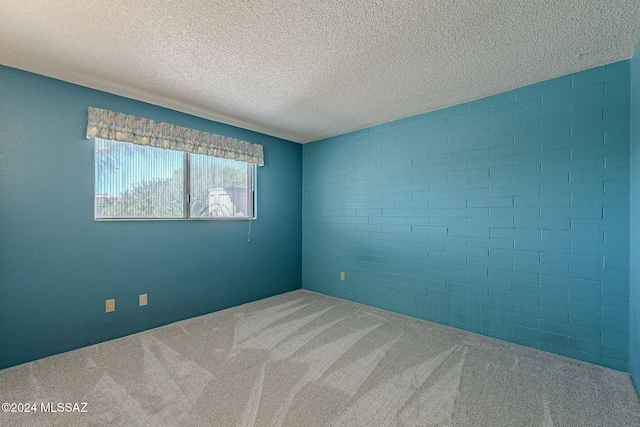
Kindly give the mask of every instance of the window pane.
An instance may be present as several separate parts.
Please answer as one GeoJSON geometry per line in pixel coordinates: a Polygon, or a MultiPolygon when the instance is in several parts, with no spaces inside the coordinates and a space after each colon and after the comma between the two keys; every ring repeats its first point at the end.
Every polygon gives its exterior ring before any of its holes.
{"type": "Polygon", "coordinates": [[[184,189],[184,153],[177,151],[167,150],[95,138],[95,218],[185,218],[184,189]]]}
{"type": "Polygon", "coordinates": [[[248,218],[253,217],[253,192],[252,179],[254,166],[248,163],[202,155],[190,154],[190,190],[191,194],[190,207],[191,218],[248,218]]]}

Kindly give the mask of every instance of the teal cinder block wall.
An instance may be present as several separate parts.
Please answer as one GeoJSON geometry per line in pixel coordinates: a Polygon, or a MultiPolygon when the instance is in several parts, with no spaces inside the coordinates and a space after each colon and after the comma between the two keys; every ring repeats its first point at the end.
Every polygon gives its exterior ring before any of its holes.
{"type": "Polygon", "coordinates": [[[0,66],[0,368],[6,367],[232,306],[300,288],[301,282],[301,146],[294,143],[18,70],[0,66]],[[93,218],[93,142],[84,138],[89,105],[259,143],[265,147],[265,165],[258,170],[258,219],[252,223],[250,243],[247,238],[249,221],[151,221],[95,222],[93,218]],[[105,299],[116,298],[116,313],[105,314],[105,299]],[[149,306],[138,308],[138,294],[148,293],[149,306]]]}
{"type": "Polygon", "coordinates": [[[640,394],[640,42],[631,61],[631,151],[632,155],[631,164],[631,258],[630,267],[631,271],[630,288],[630,373],[640,394]]]}
{"type": "Polygon", "coordinates": [[[625,371],[629,369],[630,62],[622,61],[470,102],[307,144],[303,148],[303,288],[309,289],[625,371]]]}

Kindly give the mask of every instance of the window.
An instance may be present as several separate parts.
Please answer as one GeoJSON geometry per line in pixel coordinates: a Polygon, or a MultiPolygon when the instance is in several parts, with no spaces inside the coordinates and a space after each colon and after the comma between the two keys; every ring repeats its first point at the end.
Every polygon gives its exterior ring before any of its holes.
{"type": "Polygon", "coordinates": [[[86,139],[94,138],[95,156],[94,219],[255,219],[255,179],[257,166],[264,166],[264,151],[262,145],[229,137],[93,107],[88,107],[86,139]]]}
{"type": "Polygon", "coordinates": [[[255,164],[241,161],[104,139],[95,138],[95,184],[94,219],[253,219],[255,215],[255,164]]]}

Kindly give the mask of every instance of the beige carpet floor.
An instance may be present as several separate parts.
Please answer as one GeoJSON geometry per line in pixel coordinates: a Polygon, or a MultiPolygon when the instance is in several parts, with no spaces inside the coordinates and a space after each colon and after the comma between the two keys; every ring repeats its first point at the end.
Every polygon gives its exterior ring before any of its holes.
{"type": "Polygon", "coordinates": [[[300,290],[17,366],[0,371],[0,401],[35,404],[36,412],[1,412],[1,426],[437,426],[509,427],[526,426],[550,427],[555,426],[640,426],[640,401],[628,374],[307,291],[300,290]]]}

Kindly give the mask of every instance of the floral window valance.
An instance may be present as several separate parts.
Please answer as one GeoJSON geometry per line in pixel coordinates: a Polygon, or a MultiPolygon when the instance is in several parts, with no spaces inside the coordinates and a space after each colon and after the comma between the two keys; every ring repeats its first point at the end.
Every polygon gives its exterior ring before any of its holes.
{"type": "Polygon", "coordinates": [[[94,137],[113,140],[130,142],[135,144],[175,150],[237,160],[260,165],[264,165],[263,145],[249,143],[245,141],[160,122],[93,107],[88,107],[88,124],[86,134],[87,139],[94,137]]]}

